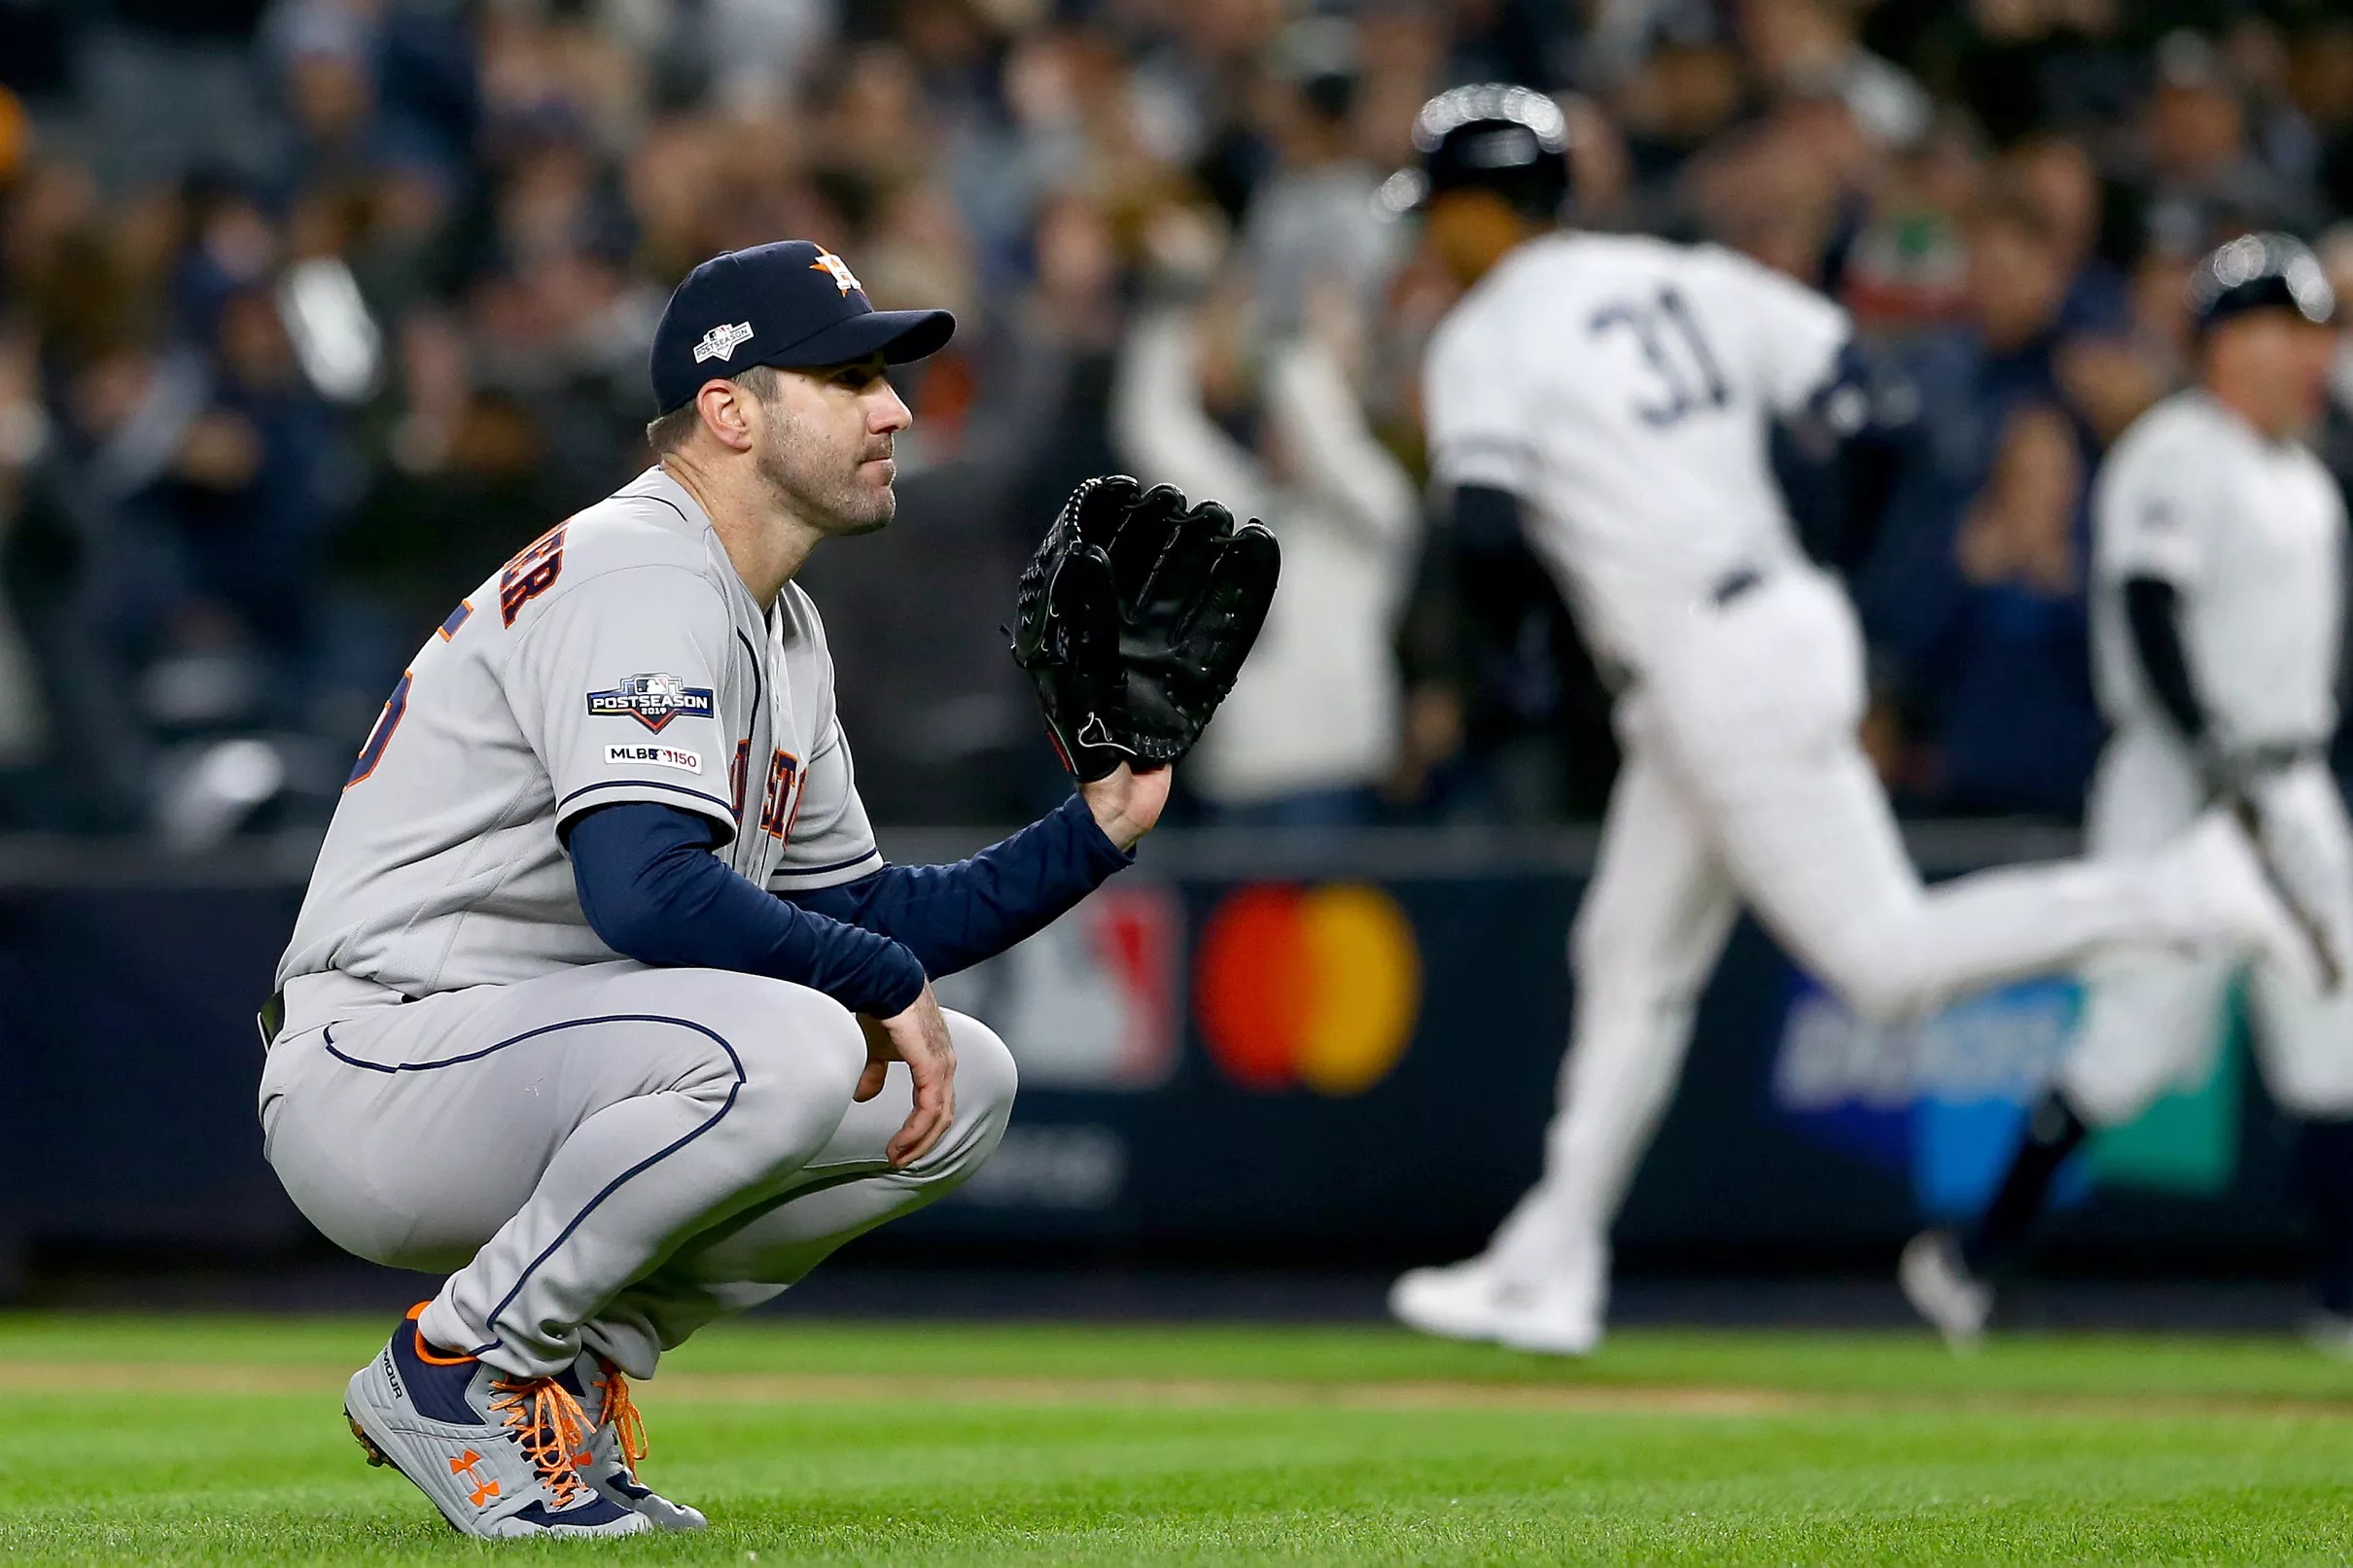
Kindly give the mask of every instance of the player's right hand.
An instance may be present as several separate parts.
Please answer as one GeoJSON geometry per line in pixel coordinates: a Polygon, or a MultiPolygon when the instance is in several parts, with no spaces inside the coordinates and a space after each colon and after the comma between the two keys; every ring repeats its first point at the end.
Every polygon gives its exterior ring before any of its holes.
{"type": "Polygon", "coordinates": [[[913,1084],[911,1114],[886,1147],[886,1156],[895,1167],[905,1168],[932,1149],[954,1120],[954,1049],[931,987],[927,983],[914,1003],[898,1014],[881,1021],[860,1015],[870,1058],[853,1098],[858,1103],[872,1099],[884,1087],[889,1063],[896,1061],[907,1063],[913,1084]]]}

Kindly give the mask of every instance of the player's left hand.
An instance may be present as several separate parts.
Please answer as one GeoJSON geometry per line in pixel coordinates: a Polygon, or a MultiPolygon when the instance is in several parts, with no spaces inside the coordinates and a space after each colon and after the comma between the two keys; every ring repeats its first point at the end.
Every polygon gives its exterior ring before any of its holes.
{"type": "Polygon", "coordinates": [[[860,1103],[872,1099],[884,1087],[890,1062],[905,1062],[912,1079],[911,1108],[907,1120],[888,1143],[885,1154],[893,1167],[905,1168],[932,1149],[954,1120],[955,1051],[931,987],[927,983],[915,1002],[888,1020],[858,1016],[866,1038],[869,1060],[852,1098],[860,1103]]]}
{"type": "Polygon", "coordinates": [[[1131,476],[1109,475],[1087,480],[1074,491],[1021,576],[1013,633],[1012,656],[1037,688],[1050,732],[1067,766],[1082,784],[1104,779],[1124,763],[1146,768],[1176,762],[1187,753],[1231,687],[1267,616],[1279,576],[1280,551],[1271,532],[1255,520],[1238,524],[1227,507],[1212,500],[1193,505],[1171,485],[1144,490],[1131,476]]]}
{"type": "Polygon", "coordinates": [[[1174,771],[1166,766],[1138,771],[1123,761],[1107,776],[1081,784],[1078,789],[1103,832],[1122,853],[1132,851],[1140,840],[1152,829],[1167,805],[1174,771]]]}

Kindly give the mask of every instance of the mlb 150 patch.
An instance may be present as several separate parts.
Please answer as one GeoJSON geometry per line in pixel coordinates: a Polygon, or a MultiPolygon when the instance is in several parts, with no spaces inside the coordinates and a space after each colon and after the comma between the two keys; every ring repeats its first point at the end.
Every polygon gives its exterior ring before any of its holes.
{"type": "Polygon", "coordinates": [[[627,676],[613,689],[587,693],[587,712],[596,716],[631,716],[650,731],[659,732],[673,719],[680,716],[711,717],[714,713],[714,694],[710,688],[688,687],[681,679],[664,673],[627,676]]]}
{"type": "Polygon", "coordinates": [[[695,750],[670,746],[640,743],[609,744],[604,749],[605,762],[610,766],[652,766],[677,769],[699,775],[703,770],[702,758],[695,750]]]}

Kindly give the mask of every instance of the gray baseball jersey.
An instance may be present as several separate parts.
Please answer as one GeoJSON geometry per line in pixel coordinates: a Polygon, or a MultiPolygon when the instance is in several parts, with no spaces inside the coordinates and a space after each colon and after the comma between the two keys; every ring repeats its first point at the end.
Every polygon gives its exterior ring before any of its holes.
{"type": "Polygon", "coordinates": [[[2120,727],[2149,720],[2160,713],[2131,646],[2122,609],[2122,583],[2138,575],[2169,581],[2182,596],[2184,643],[2201,698],[2225,746],[2326,742],[2335,726],[2335,685],[2341,631],[2340,557],[2345,519],[2341,497],[2324,466],[2308,449],[2294,441],[2269,441],[2200,390],[2169,397],[2134,422],[2104,466],[2094,496],[2094,667],[2103,707],[2120,727]]]}
{"type": "Polygon", "coordinates": [[[727,840],[716,852],[746,877],[774,890],[819,888],[857,878],[881,866],[835,709],[833,672],[818,613],[804,592],[790,583],[767,613],[752,600],[698,503],[659,466],[535,540],[465,600],[424,644],[366,742],[333,819],[278,979],[336,969],[414,996],[525,979],[616,958],[584,921],[560,835],[572,818],[605,804],[653,801],[709,817],[727,840]]]}

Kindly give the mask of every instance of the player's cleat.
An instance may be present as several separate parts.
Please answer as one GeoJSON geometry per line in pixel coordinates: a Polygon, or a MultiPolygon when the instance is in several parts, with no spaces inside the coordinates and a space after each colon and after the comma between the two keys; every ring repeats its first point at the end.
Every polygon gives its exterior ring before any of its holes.
{"type": "Polygon", "coordinates": [[[1919,1314],[1937,1329],[1949,1346],[1957,1353],[1969,1353],[1980,1347],[1993,1304],[1993,1289],[1971,1273],[1962,1257],[1956,1237],[1947,1230],[1931,1230],[1914,1237],[1902,1252],[1897,1278],[1907,1300],[1919,1314]]]}
{"type": "Polygon", "coordinates": [[[453,1527],[465,1535],[491,1538],[630,1535],[651,1531],[653,1521],[592,1487],[579,1473],[591,1427],[573,1393],[558,1378],[515,1379],[474,1357],[447,1354],[426,1345],[416,1322],[421,1305],[396,1330],[384,1350],[349,1380],[344,1412],[371,1464],[389,1465],[424,1491],[453,1527]]]}
{"type": "Polygon", "coordinates": [[[1428,1335],[1471,1342],[1492,1341],[1495,1336],[1492,1272],[1482,1257],[1448,1266],[1418,1268],[1399,1276],[1388,1293],[1387,1305],[1391,1314],[1408,1327],[1428,1335]]]}
{"type": "Polygon", "coordinates": [[[1587,1356],[1598,1347],[1603,1334],[1598,1292],[1583,1279],[1563,1279],[1535,1284],[1506,1279],[1482,1256],[1450,1266],[1411,1270],[1396,1280],[1388,1295],[1388,1308],[1399,1321],[1422,1333],[1457,1340],[1493,1342],[1528,1352],[1565,1356],[1587,1356]]]}
{"type": "Polygon", "coordinates": [[[2353,1362],[2353,1317],[2315,1308],[2300,1320],[2298,1329],[2298,1336],[2309,1348],[2333,1360],[2353,1362]]]}
{"type": "Polygon", "coordinates": [[[695,1508],[672,1502],[645,1485],[635,1470],[648,1451],[643,1420],[633,1402],[627,1378],[620,1369],[594,1351],[584,1351],[568,1374],[559,1378],[594,1415],[583,1457],[577,1464],[579,1475],[602,1496],[633,1511],[663,1530],[691,1531],[707,1528],[707,1517],[695,1508]]]}
{"type": "Polygon", "coordinates": [[[2299,918],[2287,900],[2282,880],[2265,860],[2260,845],[2233,812],[2221,807],[2207,812],[2184,837],[2179,851],[2196,889],[2231,939],[2251,956],[2269,961],[2304,990],[2326,992],[2335,990],[2338,967],[2317,922],[2299,918]]]}

